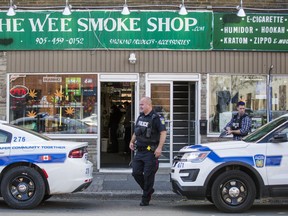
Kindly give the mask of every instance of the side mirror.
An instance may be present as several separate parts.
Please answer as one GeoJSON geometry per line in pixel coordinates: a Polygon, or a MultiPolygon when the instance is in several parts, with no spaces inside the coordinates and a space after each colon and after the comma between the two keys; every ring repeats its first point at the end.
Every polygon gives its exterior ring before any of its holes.
{"type": "Polygon", "coordinates": [[[288,141],[287,134],[285,133],[279,133],[281,134],[276,134],[273,136],[274,137],[270,139],[270,142],[276,143],[281,142],[287,142],[288,141]]]}

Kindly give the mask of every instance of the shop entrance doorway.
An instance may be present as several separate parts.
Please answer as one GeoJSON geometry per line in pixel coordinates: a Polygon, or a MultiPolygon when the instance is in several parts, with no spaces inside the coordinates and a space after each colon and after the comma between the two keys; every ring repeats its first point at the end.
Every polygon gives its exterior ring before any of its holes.
{"type": "Polygon", "coordinates": [[[179,81],[169,82],[150,82],[150,87],[151,97],[153,101],[154,108],[160,115],[164,116],[166,124],[167,134],[166,140],[162,151],[162,155],[159,159],[161,167],[168,167],[172,164],[174,156],[177,155],[180,149],[185,146],[195,144],[196,132],[196,127],[195,123],[196,111],[195,105],[196,97],[196,86],[195,82],[179,81]]]}
{"type": "Polygon", "coordinates": [[[152,99],[154,108],[157,112],[165,117],[166,128],[167,130],[167,135],[164,146],[162,151],[162,155],[159,159],[160,163],[160,167],[171,167],[174,156],[178,155],[181,148],[188,145],[198,144],[200,140],[199,131],[199,125],[200,95],[200,89],[198,85],[200,76],[197,74],[146,74],[147,81],[146,92],[152,99]]]}
{"type": "Polygon", "coordinates": [[[135,105],[135,82],[101,82],[101,92],[100,121],[101,128],[100,137],[100,168],[130,168],[131,162],[132,154],[129,148],[129,143],[133,129],[135,114],[134,115],[135,105]]]}

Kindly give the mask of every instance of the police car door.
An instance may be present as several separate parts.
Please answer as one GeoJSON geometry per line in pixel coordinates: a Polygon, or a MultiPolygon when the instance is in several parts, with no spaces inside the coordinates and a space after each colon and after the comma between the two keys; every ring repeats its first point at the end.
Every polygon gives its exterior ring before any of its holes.
{"type": "Polygon", "coordinates": [[[12,134],[3,130],[0,130],[0,173],[5,167],[5,162],[8,161],[9,155],[10,155],[11,147],[12,134]]]}
{"type": "MultiPolygon", "coordinates": [[[[272,133],[267,141],[267,146],[266,163],[265,163],[267,171],[267,179],[270,186],[273,185],[282,185],[287,184],[288,186],[288,125],[287,123],[272,133]]],[[[285,192],[281,189],[282,191],[280,192],[285,192]]]]}

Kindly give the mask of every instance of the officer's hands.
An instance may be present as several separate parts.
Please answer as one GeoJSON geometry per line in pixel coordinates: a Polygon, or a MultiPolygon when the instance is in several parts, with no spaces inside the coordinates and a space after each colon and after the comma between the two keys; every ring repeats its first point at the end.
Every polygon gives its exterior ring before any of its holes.
{"type": "Polygon", "coordinates": [[[130,142],[129,147],[133,152],[135,150],[134,145],[134,143],[132,142],[130,142]]]}
{"type": "Polygon", "coordinates": [[[162,152],[162,148],[161,147],[157,147],[154,153],[155,157],[158,158],[160,157],[162,152]]]}

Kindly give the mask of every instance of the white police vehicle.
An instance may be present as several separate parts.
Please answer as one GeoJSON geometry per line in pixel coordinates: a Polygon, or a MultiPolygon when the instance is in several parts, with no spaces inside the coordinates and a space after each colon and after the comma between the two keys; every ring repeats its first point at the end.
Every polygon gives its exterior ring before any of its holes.
{"type": "Polygon", "coordinates": [[[274,120],[258,129],[244,138],[243,141],[230,141],[188,146],[181,149],[179,156],[175,157],[171,173],[171,179],[173,191],[190,199],[207,199],[213,203],[221,211],[234,213],[246,211],[253,205],[255,199],[274,197],[288,197],[288,113],[274,120]]]}
{"type": "Polygon", "coordinates": [[[55,194],[71,193],[81,191],[89,186],[93,179],[92,175],[93,169],[92,163],[88,161],[87,142],[79,142],[56,141],[29,130],[1,122],[0,125],[0,195],[10,207],[18,209],[29,209],[35,207],[55,194]]]}

